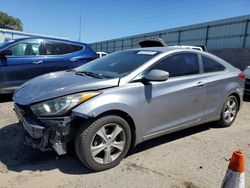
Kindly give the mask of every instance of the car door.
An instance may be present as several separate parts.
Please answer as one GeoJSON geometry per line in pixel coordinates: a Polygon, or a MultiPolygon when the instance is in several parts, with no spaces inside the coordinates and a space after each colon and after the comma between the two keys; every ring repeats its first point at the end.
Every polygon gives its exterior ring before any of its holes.
{"type": "Polygon", "coordinates": [[[42,45],[40,45],[39,50],[40,55],[42,55],[42,60],[41,60],[37,62],[37,69],[35,69],[33,73],[37,76],[39,75],[57,71],[66,70],[82,65],[80,59],[77,59],[77,55],[76,50],[82,49],[84,47],[79,47],[77,48],[72,46],[71,44],[57,40],[49,39],[45,39],[42,41],[42,45]]]}
{"type": "Polygon", "coordinates": [[[43,45],[39,48],[40,52],[43,56],[43,60],[42,61],[39,65],[39,69],[37,71],[37,75],[58,71],[65,70],[69,69],[68,65],[67,67],[68,61],[68,60],[66,56],[70,53],[68,45],[64,43],[57,40],[49,40],[45,39],[44,41],[43,39],[43,45]]]}
{"type": "Polygon", "coordinates": [[[42,43],[42,41],[41,40],[33,39],[28,39],[17,42],[7,48],[7,50],[11,51],[12,55],[8,55],[3,59],[1,59],[1,64],[3,68],[0,71],[1,76],[2,80],[1,83],[3,87],[10,89],[14,89],[26,81],[36,76],[37,74],[37,69],[42,62],[43,57],[39,54],[39,48],[42,43]]]}
{"type": "Polygon", "coordinates": [[[228,83],[230,80],[230,73],[229,75],[228,73],[229,77],[227,76],[226,69],[223,65],[208,56],[204,55],[201,55],[201,57],[203,65],[203,74],[206,78],[207,86],[207,90],[208,96],[206,102],[206,110],[204,111],[204,115],[209,119],[214,119],[214,117],[218,117],[220,114],[222,106],[228,93],[226,93],[227,91],[226,87],[228,83]]]}
{"type": "Polygon", "coordinates": [[[169,72],[170,77],[167,81],[161,82],[151,82],[145,86],[145,93],[148,97],[147,101],[143,109],[142,118],[147,119],[147,123],[143,126],[142,130],[145,137],[150,137],[162,132],[163,133],[167,130],[175,129],[180,127],[193,125],[201,121],[203,113],[207,92],[206,85],[202,75],[200,74],[201,70],[200,66],[201,62],[200,62],[197,54],[193,53],[177,53],[161,60],[150,68],[148,71],[155,69],[163,70],[169,72]]]}
{"type": "Polygon", "coordinates": [[[70,69],[75,68],[89,61],[88,55],[88,50],[84,50],[82,45],[77,45],[65,42],[61,42],[57,40],[45,40],[44,45],[44,50],[46,54],[46,56],[44,60],[45,64],[44,65],[44,71],[47,72],[51,72],[70,69]]]}

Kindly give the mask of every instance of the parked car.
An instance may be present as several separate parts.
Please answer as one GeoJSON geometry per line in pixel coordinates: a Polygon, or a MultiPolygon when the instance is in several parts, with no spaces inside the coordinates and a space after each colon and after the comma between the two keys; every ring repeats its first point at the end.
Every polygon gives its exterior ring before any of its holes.
{"type": "MultiPolygon", "coordinates": [[[[163,39],[156,37],[146,37],[148,38],[144,38],[140,40],[139,40],[138,44],[141,48],[150,47],[166,47],[168,46],[163,39]]],[[[207,49],[205,45],[194,46],[188,45],[174,45],[174,47],[185,48],[189,49],[193,49],[203,51],[207,51],[207,49]]]]}
{"type": "Polygon", "coordinates": [[[102,57],[106,56],[107,55],[109,54],[105,52],[95,52],[98,54],[99,58],[102,57]]]}
{"type": "Polygon", "coordinates": [[[69,71],[62,71],[48,74],[32,79],[21,86],[14,94],[15,112],[27,133],[26,143],[44,151],[53,148],[59,155],[66,154],[66,143],[72,139],[75,141],[75,150],[80,160],[87,168],[97,171],[105,170],[116,166],[126,155],[130,148],[144,141],[169,133],[208,122],[215,121],[222,127],[230,126],[234,121],[241,106],[244,87],[244,75],[241,71],[219,58],[206,52],[190,49],[186,49],[175,47],[160,47],[158,48],[142,48],[116,52],[69,71]]]}
{"type": "Polygon", "coordinates": [[[202,47],[198,46],[194,46],[184,45],[175,45],[175,47],[177,47],[184,48],[197,50],[204,51],[202,47]]]}
{"type": "Polygon", "coordinates": [[[138,44],[141,48],[152,47],[166,47],[167,45],[163,39],[155,37],[146,37],[148,38],[144,38],[140,40],[139,40],[138,44]]]}
{"type": "Polygon", "coordinates": [[[245,87],[245,95],[246,95],[250,96],[250,66],[248,66],[245,70],[244,72],[246,76],[245,87]]]}
{"type": "Polygon", "coordinates": [[[59,39],[43,38],[33,37],[31,38],[26,38],[18,39],[0,44],[0,94],[7,93],[12,93],[15,89],[26,81],[39,75],[51,72],[62,70],[71,69],[77,67],[97,58],[97,54],[91,49],[89,45],[82,43],[59,39]]]}

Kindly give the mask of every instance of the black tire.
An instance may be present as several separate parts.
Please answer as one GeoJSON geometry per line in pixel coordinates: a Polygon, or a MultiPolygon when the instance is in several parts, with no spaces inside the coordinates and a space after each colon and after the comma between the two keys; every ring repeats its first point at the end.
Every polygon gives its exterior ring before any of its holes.
{"type": "Polygon", "coordinates": [[[114,115],[108,115],[99,118],[86,124],[82,124],[77,133],[75,143],[75,147],[76,153],[80,161],[89,169],[95,171],[101,171],[109,169],[114,167],[119,164],[121,160],[125,157],[130,147],[131,141],[131,131],[129,125],[126,120],[118,116],[114,115]],[[123,128],[123,134],[124,134],[126,138],[124,148],[118,158],[117,158],[113,161],[107,164],[101,164],[95,161],[91,154],[91,150],[92,142],[98,130],[109,123],[113,123],[117,124],[121,127],[123,128]]]}
{"type": "Polygon", "coordinates": [[[239,108],[239,103],[236,97],[232,95],[228,97],[223,106],[223,108],[221,112],[220,120],[218,121],[218,125],[221,127],[227,127],[231,126],[234,122],[237,116],[237,115],[239,108]],[[229,101],[234,101],[235,103],[235,111],[236,109],[235,115],[232,121],[228,122],[228,120],[227,122],[224,114],[227,107],[228,100],[229,101]]]}

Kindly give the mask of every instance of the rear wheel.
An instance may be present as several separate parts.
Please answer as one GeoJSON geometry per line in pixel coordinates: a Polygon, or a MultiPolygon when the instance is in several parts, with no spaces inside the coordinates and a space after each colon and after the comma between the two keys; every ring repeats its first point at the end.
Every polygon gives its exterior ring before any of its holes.
{"type": "Polygon", "coordinates": [[[228,127],[232,125],[235,120],[236,117],[238,112],[238,108],[239,106],[237,98],[234,96],[229,96],[224,104],[223,109],[221,113],[221,117],[219,121],[218,122],[221,127],[228,127]]]}
{"type": "Polygon", "coordinates": [[[125,157],[129,149],[131,141],[131,133],[130,128],[126,120],[118,116],[113,115],[109,115],[100,118],[96,120],[88,125],[82,125],[77,134],[75,145],[76,152],[78,157],[83,164],[88,168],[95,171],[100,171],[108,169],[113,167],[119,164],[121,160],[125,157]]]}

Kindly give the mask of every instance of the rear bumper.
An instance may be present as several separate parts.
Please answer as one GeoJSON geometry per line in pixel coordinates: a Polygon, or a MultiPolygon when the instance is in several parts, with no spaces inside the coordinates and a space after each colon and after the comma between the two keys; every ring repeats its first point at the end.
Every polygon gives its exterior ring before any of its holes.
{"type": "Polygon", "coordinates": [[[245,83],[245,87],[244,94],[246,95],[250,95],[250,79],[246,79],[245,83]]]}
{"type": "Polygon", "coordinates": [[[14,91],[19,87],[9,87],[7,88],[0,88],[0,94],[10,94],[14,93],[14,91]]]}
{"type": "Polygon", "coordinates": [[[7,94],[14,93],[15,90],[27,80],[20,80],[22,81],[18,81],[12,82],[14,81],[4,82],[0,82],[0,94],[7,94]]]}
{"type": "Polygon", "coordinates": [[[246,95],[250,95],[250,90],[245,89],[244,94],[246,95]]]}
{"type": "Polygon", "coordinates": [[[35,120],[32,118],[26,115],[21,108],[16,105],[14,109],[19,120],[22,126],[25,130],[27,134],[26,135],[24,141],[25,144],[31,146],[36,149],[39,149],[43,151],[51,150],[55,150],[58,155],[61,155],[66,154],[67,151],[66,144],[69,139],[70,125],[72,119],[70,116],[64,117],[54,117],[56,118],[51,117],[51,118],[39,117],[35,120]]]}

